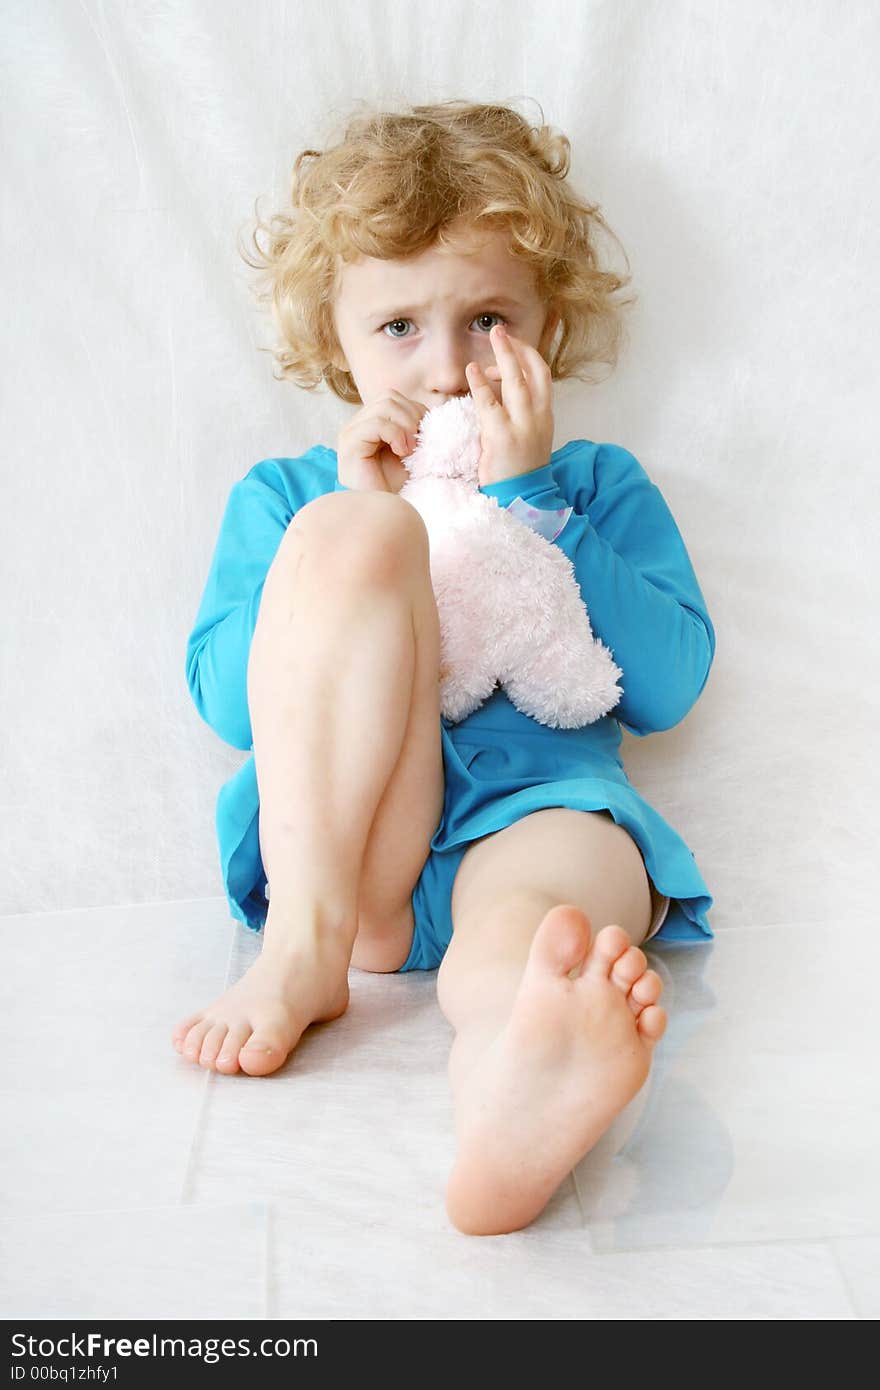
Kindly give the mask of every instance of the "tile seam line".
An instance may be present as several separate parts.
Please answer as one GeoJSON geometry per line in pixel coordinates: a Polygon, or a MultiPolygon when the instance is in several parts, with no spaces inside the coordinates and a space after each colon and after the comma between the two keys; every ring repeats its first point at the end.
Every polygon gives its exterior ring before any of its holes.
{"type": "Polygon", "coordinates": [[[837,1247],[838,1239],[847,1239],[847,1237],[828,1237],[825,1243],[828,1247],[842,1282],[844,1290],[855,1320],[864,1320],[855,1296],[854,1290],[848,1277],[837,1247]]]}
{"type": "MultiPolygon", "coordinates": [[[[719,1240],[690,1244],[663,1243],[654,1245],[636,1244],[610,1250],[593,1249],[592,1254],[597,1258],[611,1258],[620,1256],[665,1253],[677,1254],[754,1248],[802,1246],[827,1247],[837,1240],[876,1238],[880,1235],[880,1227],[877,1232],[867,1232],[866,1237],[843,1234],[817,1234],[809,1236],[781,1236],[739,1240],[719,1240]]],[[[601,1230],[602,1222],[593,1222],[593,1229],[601,1230]]]]}
{"type": "MultiPolygon", "coordinates": [[[[191,1196],[194,1186],[194,1174],[197,1158],[197,1154],[202,1134],[204,1119],[216,1074],[212,1069],[205,1069],[206,1073],[194,1124],[180,1195],[180,1205],[195,1206],[191,1196]]],[[[236,934],[233,929],[230,934],[227,962],[224,974],[224,991],[228,990],[231,970],[236,948],[236,934]]]]}
{"type": "Polygon", "coordinates": [[[133,908],[165,907],[198,903],[224,903],[228,900],[222,895],[211,895],[183,898],[134,900],[82,905],[59,908],[42,908],[20,913],[0,913],[0,924],[40,916],[59,916],[77,913],[118,911],[133,908]]]}
{"type": "MultiPolygon", "coordinates": [[[[132,1215],[163,1212],[180,1214],[182,1202],[169,1201],[163,1203],[110,1207],[43,1208],[38,1210],[29,1209],[16,1216],[0,1214],[0,1226],[43,1220],[54,1220],[69,1217],[90,1217],[132,1215]]],[[[187,1211],[213,1210],[218,1211],[241,1208],[264,1207],[266,1202],[258,1198],[225,1201],[219,1200],[185,1204],[187,1211]]]]}
{"type": "MultiPolygon", "coordinates": [[[[227,900],[222,894],[181,898],[134,900],[82,905],[59,908],[40,908],[25,912],[0,913],[0,925],[30,919],[36,916],[45,917],[58,917],[67,915],[140,909],[160,908],[192,904],[224,904],[227,900]]],[[[789,929],[817,926],[827,926],[830,919],[826,916],[814,919],[796,918],[766,922],[742,922],[732,926],[718,926],[713,929],[715,939],[746,931],[789,929]]],[[[843,914],[839,920],[840,925],[872,926],[873,920],[868,913],[843,914]]],[[[674,941],[660,943],[673,948],[684,943],[674,941]]],[[[707,937],[705,942],[711,942],[712,938],[707,937]]],[[[235,921],[230,914],[228,920],[235,921]]]]}

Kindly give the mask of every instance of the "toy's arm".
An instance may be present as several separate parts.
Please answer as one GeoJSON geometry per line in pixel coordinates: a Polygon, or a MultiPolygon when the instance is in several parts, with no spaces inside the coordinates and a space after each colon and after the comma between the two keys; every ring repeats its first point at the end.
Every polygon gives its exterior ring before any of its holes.
{"type": "Polygon", "coordinates": [[[198,713],[224,741],[241,750],[253,747],[247,696],[247,670],[250,645],[256,624],[265,578],[294,513],[287,498],[252,471],[231,488],[200,607],[186,647],[186,680],[198,713]]]}
{"type": "Polygon", "coordinates": [[[612,715],[637,736],[672,728],[689,712],[705,686],[714,656],[716,636],[683,540],[663,496],[631,453],[617,445],[573,441],[557,460],[540,469],[479,488],[505,508],[518,497],[530,508],[559,515],[551,530],[564,523],[553,541],[571,559],[594,634],[608,647],[623,673],[620,683],[624,692],[612,715]]]}

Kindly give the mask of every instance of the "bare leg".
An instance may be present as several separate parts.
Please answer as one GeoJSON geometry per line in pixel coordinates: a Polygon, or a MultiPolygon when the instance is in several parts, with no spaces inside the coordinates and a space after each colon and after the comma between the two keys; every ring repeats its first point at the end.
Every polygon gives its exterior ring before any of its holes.
{"type": "MultiPolygon", "coordinates": [[[[500,1234],[522,1228],[539,1214],[568,1172],[584,1157],[647,1080],[653,1049],[665,1030],[666,1013],[658,1004],[663,983],[619,925],[610,925],[593,935],[587,915],[573,905],[556,905],[549,912],[524,902],[523,911],[538,923],[523,967],[521,952],[526,938],[516,930],[499,953],[496,969],[483,969],[458,1001],[455,1037],[449,1063],[458,1149],[445,1198],[452,1223],[468,1234],[500,1234]],[[470,1008],[474,983],[482,986],[487,1007],[478,1013],[470,1008]]],[[[446,989],[455,991],[454,979],[447,978],[446,989]]]]}
{"type": "Polygon", "coordinates": [[[561,808],[539,810],[470,847],[459,868],[452,897],[453,936],[437,976],[438,1001],[456,1033],[449,1060],[458,1151],[445,1196],[452,1223],[469,1234],[497,1234],[517,1230],[535,1219],[563,1180],[642,1087],[649,1072],[653,1048],[664,1032],[667,1012],[658,1003],[663,984],[640,948],[651,925],[651,897],[644,862],[634,841],[610,816],[561,808]]]}
{"type": "Polygon", "coordinates": [[[281,1066],[309,1023],[337,1018],[348,1007],[348,968],[357,931],[359,877],[372,822],[400,755],[409,712],[415,671],[413,509],[380,493],[334,496],[334,525],[328,533],[326,509],[309,513],[327,498],[308,505],[291,525],[267,576],[248,664],[248,691],[260,801],[260,847],[271,890],[261,955],[241,980],[208,1008],[178,1024],[172,1039],[179,1052],[206,1067],[263,1076],[281,1066]],[[338,507],[342,506],[347,526],[340,528],[338,507]]]}

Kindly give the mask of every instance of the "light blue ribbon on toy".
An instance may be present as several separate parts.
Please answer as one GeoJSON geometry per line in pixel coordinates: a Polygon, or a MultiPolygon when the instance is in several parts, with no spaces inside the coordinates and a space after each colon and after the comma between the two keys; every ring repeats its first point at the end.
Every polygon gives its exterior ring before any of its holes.
{"type": "Polygon", "coordinates": [[[540,510],[530,505],[518,496],[509,505],[507,510],[531,529],[551,542],[561,533],[573,511],[572,507],[555,510],[540,510]]]}

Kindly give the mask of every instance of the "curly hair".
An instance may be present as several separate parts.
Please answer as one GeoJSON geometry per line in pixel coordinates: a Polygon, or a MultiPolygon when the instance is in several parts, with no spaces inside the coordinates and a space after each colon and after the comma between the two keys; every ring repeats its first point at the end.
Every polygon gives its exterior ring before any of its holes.
{"type": "Polygon", "coordinates": [[[617,365],[624,329],[620,311],[637,297],[613,298],[632,278],[601,267],[597,244],[599,228],[621,246],[596,206],[581,197],[565,180],[570,167],[570,140],[543,122],[535,127],[509,106],[453,100],[395,111],[357,110],[349,117],[340,138],[323,152],[306,148],[296,158],[292,175],[290,207],[262,222],[257,198],[251,241],[258,258],[252,260],[238,244],[240,256],[261,275],[256,297],[269,304],[282,343],[272,353],[281,370],[280,377],[312,390],[324,380],[337,397],[349,403],[362,403],[352,375],[331,360],[340,353],[332,312],[339,265],[366,256],[387,260],[408,257],[436,244],[452,246],[459,226],[508,230],[511,253],[532,266],[537,293],[561,315],[548,361],[553,379],[596,380],[582,369],[594,361],[617,365]],[[256,238],[262,230],[270,237],[265,251],[256,238]]]}

